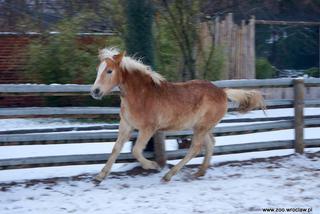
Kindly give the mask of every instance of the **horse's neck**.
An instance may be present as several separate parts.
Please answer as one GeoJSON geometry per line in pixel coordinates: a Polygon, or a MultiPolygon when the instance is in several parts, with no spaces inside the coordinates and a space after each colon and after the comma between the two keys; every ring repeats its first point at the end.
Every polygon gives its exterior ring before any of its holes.
{"type": "Polygon", "coordinates": [[[145,102],[146,99],[150,99],[154,93],[158,90],[160,86],[155,86],[155,83],[148,77],[144,76],[144,74],[140,74],[130,73],[128,72],[125,76],[123,81],[119,86],[121,90],[122,95],[122,99],[126,101],[128,104],[133,105],[138,105],[145,102]]]}

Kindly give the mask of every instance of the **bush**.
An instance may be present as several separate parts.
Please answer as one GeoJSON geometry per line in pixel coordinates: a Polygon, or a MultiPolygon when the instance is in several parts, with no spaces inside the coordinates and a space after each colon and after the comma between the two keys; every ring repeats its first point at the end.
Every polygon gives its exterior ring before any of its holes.
{"type": "MultiPolygon", "coordinates": [[[[67,20],[57,25],[57,30],[60,34],[44,34],[38,39],[33,41],[29,46],[28,58],[26,71],[27,79],[31,79],[32,83],[43,83],[48,84],[55,83],[66,84],[70,83],[83,84],[92,84],[96,77],[96,66],[99,60],[98,57],[98,49],[107,46],[105,45],[123,47],[123,41],[118,35],[106,38],[96,39],[92,42],[87,43],[86,40],[81,40],[77,34],[80,31],[78,26],[82,26],[74,20],[67,20]]],[[[118,99],[113,97],[107,97],[101,102],[97,102],[91,98],[83,97],[75,99],[70,104],[70,97],[55,97],[51,96],[46,98],[46,106],[80,105],[112,105],[118,103],[118,99]]]]}
{"type": "Polygon", "coordinates": [[[77,28],[73,27],[71,23],[64,23],[59,25],[59,34],[49,35],[42,35],[42,38],[32,42],[29,47],[29,58],[27,68],[27,75],[31,75],[35,78],[36,82],[47,83],[89,83],[93,81],[95,76],[95,66],[97,63],[97,53],[98,47],[92,46],[81,47],[78,43],[76,32],[77,32],[77,28]]]}
{"type": "Polygon", "coordinates": [[[319,68],[315,67],[311,68],[310,68],[305,71],[305,75],[306,74],[311,77],[319,78],[320,77],[319,68]]]}
{"type": "Polygon", "coordinates": [[[205,62],[200,63],[202,64],[200,70],[203,74],[204,79],[213,81],[221,79],[221,75],[225,67],[225,56],[224,56],[222,47],[215,47],[211,49],[209,49],[204,51],[204,54],[203,58],[206,59],[205,62]]]}
{"type": "Polygon", "coordinates": [[[90,42],[89,44],[85,44],[86,42],[81,40],[77,34],[80,31],[81,21],[76,20],[66,20],[57,25],[57,30],[60,34],[44,34],[38,39],[33,41],[29,46],[29,57],[26,70],[27,77],[33,77],[33,82],[50,84],[51,83],[92,83],[96,76],[96,66],[98,62],[98,49],[102,48],[108,44],[108,46],[115,45],[123,48],[123,41],[117,36],[108,37],[107,39],[102,38],[100,39],[95,39],[95,42],[90,42]]]}
{"type": "Polygon", "coordinates": [[[257,58],[256,61],[256,78],[259,79],[265,79],[274,77],[276,75],[276,71],[275,69],[266,58],[257,58]]]}

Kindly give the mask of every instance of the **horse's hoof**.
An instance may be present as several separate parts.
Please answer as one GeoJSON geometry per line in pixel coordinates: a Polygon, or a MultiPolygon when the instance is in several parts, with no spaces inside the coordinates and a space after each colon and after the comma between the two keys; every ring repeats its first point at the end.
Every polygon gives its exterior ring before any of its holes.
{"type": "Polygon", "coordinates": [[[167,179],[163,178],[159,181],[163,184],[165,184],[169,183],[170,180],[165,180],[167,179]]]}
{"type": "Polygon", "coordinates": [[[94,182],[95,186],[99,186],[103,180],[104,178],[102,176],[98,175],[93,179],[93,184],[94,182]]]}
{"type": "Polygon", "coordinates": [[[171,178],[171,176],[167,174],[166,175],[162,177],[161,181],[162,183],[166,183],[170,182],[171,178]]]}
{"type": "Polygon", "coordinates": [[[92,182],[94,185],[95,186],[99,186],[101,182],[102,181],[99,181],[95,179],[93,179],[92,182]]]}
{"type": "Polygon", "coordinates": [[[195,178],[202,177],[205,175],[205,171],[201,170],[199,170],[199,171],[193,174],[194,179],[195,178]]]}
{"type": "Polygon", "coordinates": [[[155,170],[160,171],[161,169],[161,168],[156,162],[152,161],[150,162],[149,162],[146,164],[142,165],[142,168],[146,170],[155,170]]]}

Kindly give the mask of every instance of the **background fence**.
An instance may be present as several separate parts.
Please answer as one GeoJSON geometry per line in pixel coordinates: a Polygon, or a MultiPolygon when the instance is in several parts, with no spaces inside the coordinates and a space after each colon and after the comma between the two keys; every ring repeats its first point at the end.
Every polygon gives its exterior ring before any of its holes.
{"type": "MultiPolygon", "coordinates": [[[[305,147],[315,147],[320,146],[320,136],[316,139],[304,139],[303,130],[310,127],[320,127],[320,109],[318,114],[310,116],[304,116],[303,111],[304,107],[316,107],[320,106],[320,100],[308,100],[304,99],[304,91],[305,87],[320,87],[320,79],[316,78],[308,79],[278,79],[256,80],[227,80],[214,82],[218,87],[239,88],[263,88],[286,87],[291,88],[294,92],[294,99],[278,100],[266,100],[267,109],[278,108],[294,108],[294,116],[280,116],[275,117],[271,115],[267,117],[230,119],[224,118],[220,123],[256,122],[251,124],[217,127],[212,131],[215,136],[235,135],[289,129],[295,129],[295,136],[294,140],[284,140],[264,142],[255,142],[251,143],[216,146],[214,154],[224,154],[281,149],[295,148],[296,152],[303,153],[305,147]]],[[[109,124],[107,125],[73,126],[52,128],[47,128],[8,130],[0,131],[0,146],[25,145],[52,144],[82,143],[95,142],[115,142],[118,132],[118,124],[109,124]]],[[[0,108],[0,119],[9,118],[59,117],[73,117],[78,118],[95,117],[101,115],[115,115],[119,113],[120,108],[110,107],[21,107],[19,108],[0,108]]],[[[0,157],[0,169],[26,168],[31,167],[84,164],[103,163],[107,160],[110,154],[104,153],[99,154],[63,155],[36,157],[14,158],[8,158],[4,159],[0,157]]],[[[32,96],[37,95],[41,96],[48,95],[52,96],[89,95],[90,85],[58,85],[2,84],[0,87],[0,96],[32,96]]],[[[182,130],[184,131],[166,132],[155,140],[155,152],[145,152],[145,157],[157,160],[159,162],[169,159],[178,159],[183,157],[186,153],[188,149],[180,149],[173,151],[165,151],[164,146],[158,146],[166,139],[177,139],[187,137],[193,134],[191,130],[182,130]]],[[[121,153],[117,161],[120,162],[131,162],[135,160],[131,153],[121,153]]],[[[229,111],[235,110],[236,106],[229,104],[229,111]]],[[[137,132],[133,132],[131,140],[134,140],[137,136],[137,132]]],[[[118,90],[114,90],[115,95],[118,90]]],[[[202,152],[199,156],[203,156],[202,152]]]]}

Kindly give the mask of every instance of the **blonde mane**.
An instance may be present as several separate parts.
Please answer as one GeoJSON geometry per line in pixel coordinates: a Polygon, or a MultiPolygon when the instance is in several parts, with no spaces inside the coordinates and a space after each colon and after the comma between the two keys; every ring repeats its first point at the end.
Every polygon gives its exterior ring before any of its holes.
{"type": "MultiPolygon", "coordinates": [[[[132,57],[128,56],[124,56],[120,64],[120,67],[130,72],[138,71],[143,73],[151,77],[154,83],[160,85],[162,81],[166,81],[164,77],[158,73],[152,70],[151,67],[144,64],[142,62],[140,59],[136,59],[132,57]]],[[[101,61],[107,59],[113,59],[114,56],[120,53],[118,48],[105,48],[99,51],[99,57],[101,61]]]]}

